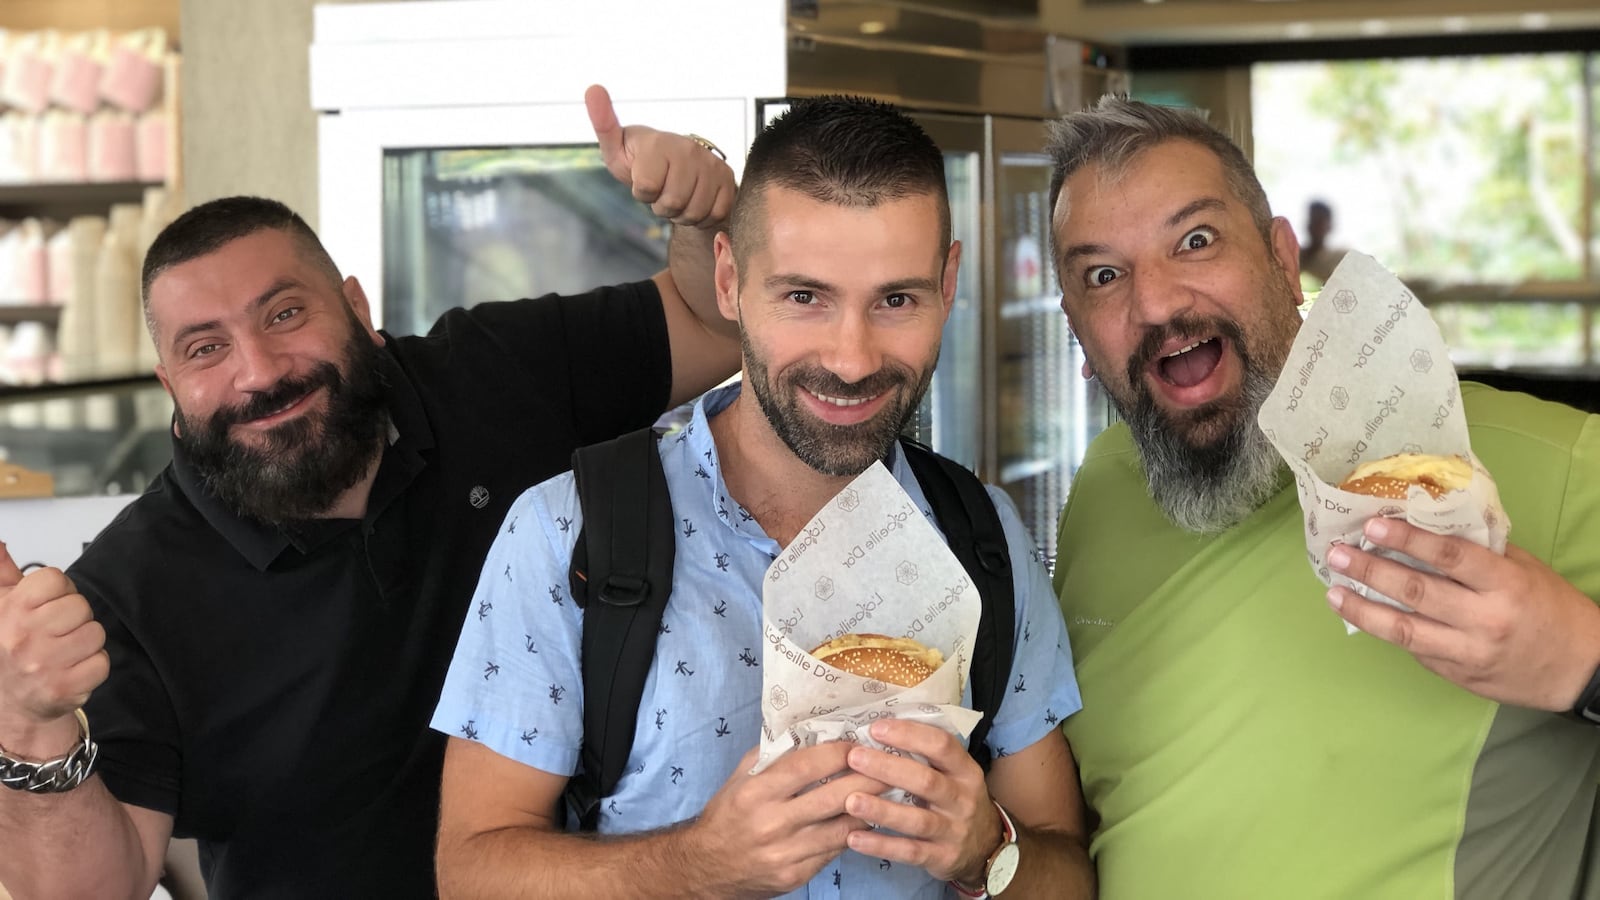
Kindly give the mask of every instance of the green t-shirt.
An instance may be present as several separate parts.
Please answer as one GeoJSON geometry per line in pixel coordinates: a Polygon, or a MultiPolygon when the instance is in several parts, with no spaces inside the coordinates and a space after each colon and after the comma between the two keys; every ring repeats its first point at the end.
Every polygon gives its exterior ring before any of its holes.
{"type": "MultiPolygon", "coordinates": [[[[1090,449],[1061,518],[1055,583],[1070,633],[1085,708],[1065,724],[1090,805],[1100,820],[1091,847],[1106,900],[1189,898],[1511,898],[1600,897],[1600,876],[1588,871],[1600,768],[1600,730],[1556,715],[1495,704],[1431,674],[1403,650],[1364,634],[1347,635],[1307,562],[1300,511],[1290,482],[1249,519],[1220,536],[1199,536],[1172,527],[1150,500],[1128,430],[1121,424],[1102,435],[1090,449]]],[[[1496,478],[1517,544],[1547,562],[1590,597],[1600,599],[1600,418],[1522,395],[1462,384],[1474,452],[1496,478]]]]}

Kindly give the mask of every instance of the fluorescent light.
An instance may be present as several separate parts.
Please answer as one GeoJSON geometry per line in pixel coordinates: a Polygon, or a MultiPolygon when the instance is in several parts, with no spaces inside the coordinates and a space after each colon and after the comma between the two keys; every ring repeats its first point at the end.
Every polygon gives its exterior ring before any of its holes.
{"type": "Polygon", "coordinates": [[[1546,13],[1542,12],[1530,12],[1522,15],[1520,21],[1523,28],[1529,30],[1540,30],[1547,29],[1551,22],[1550,16],[1546,13]]]}
{"type": "Polygon", "coordinates": [[[1461,33],[1468,30],[1468,20],[1463,16],[1447,16],[1442,21],[1442,26],[1444,31],[1448,33],[1461,33]]]}
{"type": "Polygon", "coordinates": [[[1313,26],[1307,22],[1295,22],[1288,24],[1285,28],[1286,37],[1293,39],[1303,39],[1311,37],[1314,32],[1313,26]]]}
{"type": "Polygon", "coordinates": [[[1387,34],[1389,30],[1388,23],[1380,19],[1366,19],[1361,22],[1360,26],[1360,30],[1364,35],[1373,36],[1377,36],[1387,34]]]}
{"type": "Polygon", "coordinates": [[[862,21],[859,26],[860,33],[868,35],[880,34],[886,30],[887,26],[885,22],[877,20],[862,21]]]}

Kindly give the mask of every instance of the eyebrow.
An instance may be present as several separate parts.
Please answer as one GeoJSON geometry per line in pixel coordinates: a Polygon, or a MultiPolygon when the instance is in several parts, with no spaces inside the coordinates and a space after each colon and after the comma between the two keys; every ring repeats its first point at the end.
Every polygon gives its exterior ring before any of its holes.
{"type": "MultiPolygon", "coordinates": [[[[257,310],[269,303],[279,292],[302,285],[298,280],[286,276],[275,281],[264,291],[251,300],[246,309],[252,311],[257,310]]],[[[222,324],[220,320],[214,319],[185,326],[176,332],[170,344],[172,350],[177,351],[185,341],[195,334],[220,328],[222,324]]]]}
{"type": "MultiPolygon", "coordinates": [[[[1175,227],[1199,213],[1212,211],[1219,212],[1226,211],[1226,205],[1223,200],[1215,197],[1205,197],[1190,202],[1169,216],[1163,226],[1169,228],[1175,227]]],[[[1081,243],[1067,248],[1061,255],[1057,263],[1059,271],[1067,271],[1073,262],[1082,257],[1110,253],[1110,248],[1103,244],[1081,243]]]]}
{"type": "MultiPolygon", "coordinates": [[[[787,288],[822,293],[836,293],[838,289],[832,284],[813,277],[796,274],[775,274],[764,279],[764,285],[769,289],[787,288]]],[[[874,288],[875,292],[883,295],[909,291],[935,291],[939,289],[939,285],[934,279],[926,277],[911,277],[882,283],[874,288]]]]}

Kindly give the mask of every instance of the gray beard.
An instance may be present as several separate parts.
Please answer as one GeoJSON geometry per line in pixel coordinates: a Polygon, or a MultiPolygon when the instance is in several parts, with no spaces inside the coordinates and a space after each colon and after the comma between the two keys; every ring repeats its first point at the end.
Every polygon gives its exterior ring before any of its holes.
{"type": "Polygon", "coordinates": [[[1235,416],[1234,426],[1219,440],[1207,447],[1192,447],[1162,413],[1148,393],[1142,390],[1133,410],[1122,410],[1131,428],[1152,499],[1175,525],[1188,531],[1207,534],[1219,533],[1244,520],[1277,492],[1284,463],[1260,429],[1255,417],[1274,387],[1274,379],[1247,364],[1240,398],[1209,414],[1235,416]]]}

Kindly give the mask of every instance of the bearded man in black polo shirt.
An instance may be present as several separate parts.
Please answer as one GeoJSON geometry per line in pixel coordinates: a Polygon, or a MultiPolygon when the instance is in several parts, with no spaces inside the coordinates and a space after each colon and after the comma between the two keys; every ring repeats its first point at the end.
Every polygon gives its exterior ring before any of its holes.
{"type": "Polygon", "coordinates": [[[146,319],[160,354],[159,377],[175,401],[173,462],[66,573],[45,569],[23,576],[0,548],[0,882],[20,897],[149,897],[170,835],[197,837],[211,897],[430,897],[443,737],[426,727],[486,550],[512,501],[524,488],[567,468],[573,448],[640,427],[736,370],[737,331],[717,314],[710,281],[710,235],[733,201],[732,173],[700,140],[618,125],[603,91],[591,93],[591,113],[609,169],[676,224],[669,270],[641,283],[451,311],[424,337],[393,338],[375,330],[360,283],[341,276],[309,227],[281,203],[232,197],[189,210],[155,240],[144,264],[146,319]]]}

